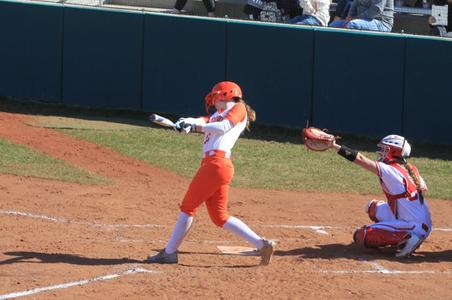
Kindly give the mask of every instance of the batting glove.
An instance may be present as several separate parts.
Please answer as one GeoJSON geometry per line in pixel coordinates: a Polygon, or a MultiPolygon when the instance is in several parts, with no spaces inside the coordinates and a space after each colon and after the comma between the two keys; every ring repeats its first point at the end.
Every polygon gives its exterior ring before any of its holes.
{"type": "Polygon", "coordinates": [[[176,131],[181,132],[182,130],[181,123],[183,123],[185,119],[186,118],[179,118],[175,123],[175,129],[176,131]]]}
{"type": "Polygon", "coordinates": [[[180,133],[186,134],[195,132],[196,130],[196,125],[188,122],[183,121],[179,123],[176,123],[175,129],[180,133]]]}

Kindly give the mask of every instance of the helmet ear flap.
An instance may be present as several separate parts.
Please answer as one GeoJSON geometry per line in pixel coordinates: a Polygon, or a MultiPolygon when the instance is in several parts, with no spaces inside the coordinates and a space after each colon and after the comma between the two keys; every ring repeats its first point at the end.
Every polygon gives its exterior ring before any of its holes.
{"type": "Polygon", "coordinates": [[[402,158],[408,158],[410,156],[411,152],[411,146],[405,138],[404,141],[402,149],[402,158]]]}
{"type": "Polygon", "coordinates": [[[214,107],[214,101],[212,93],[210,93],[206,95],[205,100],[205,106],[207,113],[209,113],[210,114],[212,109],[211,108],[213,105],[214,107]]]}

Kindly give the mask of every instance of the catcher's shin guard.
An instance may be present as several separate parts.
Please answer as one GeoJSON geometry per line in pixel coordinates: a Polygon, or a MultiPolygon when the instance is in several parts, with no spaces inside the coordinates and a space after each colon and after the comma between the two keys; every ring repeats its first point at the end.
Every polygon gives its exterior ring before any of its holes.
{"type": "Polygon", "coordinates": [[[379,228],[375,228],[364,226],[354,231],[353,240],[356,244],[365,248],[378,248],[388,246],[396,246],[403,242],[410,237],[410,233],[406,231],[391,231],[379,228]]]}

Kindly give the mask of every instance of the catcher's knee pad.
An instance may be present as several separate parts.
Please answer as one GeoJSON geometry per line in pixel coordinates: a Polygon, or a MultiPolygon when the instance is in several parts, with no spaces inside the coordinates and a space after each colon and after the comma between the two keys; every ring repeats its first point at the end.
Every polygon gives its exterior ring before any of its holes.
{"type": "Polygon", "coordinates": [[[379,228],[376,228],[365,226],[355,230],[353,237],[355,243],[360,246],[367,248],[376,248],[388,246],[397,246],[405,241],[410,235],[410,233],[406,231],[391,231],[379,228]]]}
{"type": "Polygon", "coordinates": [[[365,211],[368,215],[371,220],[375,222],[378,222],[378,220],[376,216],[377,214],[377,204],[382,201],[372,200],[370,200],[367,204],[364,209],[365,211]]]}

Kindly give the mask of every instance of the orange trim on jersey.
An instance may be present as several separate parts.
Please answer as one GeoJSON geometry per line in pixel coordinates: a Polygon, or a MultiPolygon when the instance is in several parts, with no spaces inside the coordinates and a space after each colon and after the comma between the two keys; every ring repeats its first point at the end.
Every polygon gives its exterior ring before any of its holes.
{"type": "Polygon", "coordinates": [[[199,118],[201,118],[206,122],[204,123],[209,123],[210,115],[208,116],[203,116],[199,118]]]}
{"type": "Polygon", "coordinates": [[[247,113],[245,105],[242,103],[238,102],[229,110],[225,117],[225,119],[229,120],[231,122],[232,126],[234,126],[238,123],[244,121],[245,118],[247,113]]]}

